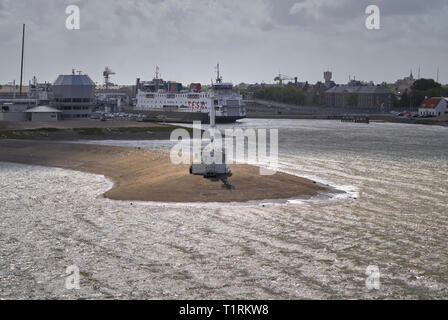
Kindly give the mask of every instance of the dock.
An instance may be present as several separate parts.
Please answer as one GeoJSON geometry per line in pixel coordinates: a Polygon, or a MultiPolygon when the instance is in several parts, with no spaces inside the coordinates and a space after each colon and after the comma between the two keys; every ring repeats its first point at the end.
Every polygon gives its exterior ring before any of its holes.
{"type": "Polygon", "coordinates": [[[360,123],[364,123],[369,124],[370,122],[370,120],[368,116],[362,115],[345,115],[341,117],[341,122],[349,122],[360,123]]]}

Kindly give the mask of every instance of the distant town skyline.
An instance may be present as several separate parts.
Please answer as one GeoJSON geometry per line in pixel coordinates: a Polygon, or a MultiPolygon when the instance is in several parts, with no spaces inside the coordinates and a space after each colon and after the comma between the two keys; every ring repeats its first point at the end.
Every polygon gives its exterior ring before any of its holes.
{"type": "Polygon", "coordinates": [[[89,1],[85,0],[69,1],[44,0],[39,2],[0,0],[0,41],[2,45],[0,64],[0,84],[20,80],[20,57],[22,22],[27,25],[25,48],[24,85],[35,75],[39,81],[54,82],[59,74],[69,74],[73,68],[87,74],[98,84],[103,83],[102,72],[107,65],[117,74],[110,77],[113,83],[130,85],[135,83],[135,79],[151,80],[155,73],[155,66],[159,66],[163,79],[185,83],[196,82],[209,83],[215,76],[214,66],[219,62],[224,80],[239,83],[272,83],[279,72],[312,83],[323,80],[323,72],[328,69],[333,72],[333,80],[337,83],[348,83],[349,76],[358,80],[390,83],[408,76],[412,68],[415,78],[420,67],[421,77],[436,79],[439,67],[439,83],[448,84],[448,70],[445,57],[448,47],[446,40],[448,1],[435,0],[430,3],[413,0],[364,1],[352,0],[331,1],[287,0],[279,1],[257,0],[250,1],[186,0],[161,0],[141,1],[133,0],[89,1]],[[381,30],[368,30],[365,26],[365,8],[370,4],[376,4],[381,10],[381,30]],[[74,4],[80,8],[80,30],[69,30],[65,28],[66,6],[74,4]]]}

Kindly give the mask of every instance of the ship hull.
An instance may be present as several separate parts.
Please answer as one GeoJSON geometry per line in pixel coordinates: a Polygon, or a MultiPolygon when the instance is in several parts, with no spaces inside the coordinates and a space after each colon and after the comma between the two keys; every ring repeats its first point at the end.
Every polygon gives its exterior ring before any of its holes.
{"type": "MultiPolygon", "coordinates": [[[[204,124],[209,124],[210,122],[208,113],[196,112],[187,112],[153,111],[147,111],[133,110],[132,113],[142,114],[146,116],[144,121],[155,122],[181,123],[193,123],[194,121],[198,121],[204,124]]],[[[224,124],[225,123],[233,123],[240,119],[247,118],[244,116],[216,116],[216,123],[224,124]]]]}

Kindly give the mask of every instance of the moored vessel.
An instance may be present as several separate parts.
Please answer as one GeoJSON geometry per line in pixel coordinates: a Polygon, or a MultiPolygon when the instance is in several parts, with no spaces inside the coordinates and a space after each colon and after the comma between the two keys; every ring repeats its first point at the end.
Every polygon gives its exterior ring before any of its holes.
{"type": "Polygon", "coordinates": [[[166,82],[159,78],[159,70],[157,66],[156,71],[156,76],[152,81],[146,82],[141,82],[137,79],[137,101],[134,111],[146,115],[146,119],[150,121],[179,122],[188,123],[195,121],[199,121],[203,123],[210,123],[209,112],[212,107],[216,110],[216,123],[231,123],[246,117],[246,112],[242,97],[238,89],[234,87],[231,82],[222,82],[222,78],[219,73],[219,65],[218,63],[216,82],[212,84],[209,89],[202,88],[201,84],[197,83],[192,83],[187,91],[183,89],[182,84],[170,81],[166,82]],[[214,93],[213,97],[210,93],[211,89],[214,93]]]}

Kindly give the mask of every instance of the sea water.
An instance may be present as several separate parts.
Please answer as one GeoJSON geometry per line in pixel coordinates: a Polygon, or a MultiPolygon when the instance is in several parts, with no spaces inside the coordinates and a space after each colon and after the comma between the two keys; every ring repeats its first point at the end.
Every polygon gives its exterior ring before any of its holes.
{"type": "MultiPolygon", "coordinates": [[[[0,298],[62,298],[199,299],[315,299],[344,298],[357,299],[384,298],[389,299],[448,298],[448,127],[383,123],[360,124],[315,120],[246,120],[222,128],[279,128],[279,161],[281,170],[321,182],[347,192],[330,198],[267,204],[173,204],[115,201],[103,198],[102,193],[111,187],[111,182],[103,176],[69,170],[7,163],[0,163],[0,298]],[[79,290],[68,290],[66,269],[75,265],[80,271],[79,290]],[[366,285],[368,266],[378,267],[378,286],[373,288],[366,285]]],[[[166,141],[100,141],[95,143],[169,149],[173,143],[166,141]]]]}

